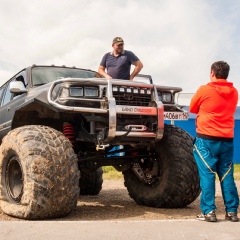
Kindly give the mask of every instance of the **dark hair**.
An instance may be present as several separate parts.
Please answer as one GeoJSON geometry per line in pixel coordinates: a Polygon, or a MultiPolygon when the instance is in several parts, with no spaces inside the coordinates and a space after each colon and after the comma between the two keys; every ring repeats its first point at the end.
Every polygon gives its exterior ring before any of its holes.
{"type": "Polygon", "coordinates": [[[222,61],[216,61],[218,62],[214,62],[211,66],[211,71],[213,71],[217,79],[227,79],[229,73],[230,67],[226,62],[222,61]]]}

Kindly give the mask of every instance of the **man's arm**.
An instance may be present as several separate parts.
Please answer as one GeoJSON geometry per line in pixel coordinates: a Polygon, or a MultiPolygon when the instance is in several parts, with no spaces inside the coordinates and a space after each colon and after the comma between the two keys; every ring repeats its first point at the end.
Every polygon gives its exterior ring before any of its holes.
{"type": "Polygon", "coordinates": [[[199,89],[194,95],[191,100],[189,108],[189,111],[192,113],[198,114],[200,105],[200,101],[201,97],[199,89]]]}
{"type": "Polygon", "coordinates": [[[112,79],[112,77],[105,72],[105,67],[100,65],[98,69],[98,73],[104,77],[110,79],[112,79]]]}
{"type": "Polygon", "coordinates": [[[135,66],[135,67],[133,71],[130,76],[130,80],[134,80],[132,79],[140,72],[143,67],[143,65],[141,61],[139,60],[134,64],[135,66]]]}

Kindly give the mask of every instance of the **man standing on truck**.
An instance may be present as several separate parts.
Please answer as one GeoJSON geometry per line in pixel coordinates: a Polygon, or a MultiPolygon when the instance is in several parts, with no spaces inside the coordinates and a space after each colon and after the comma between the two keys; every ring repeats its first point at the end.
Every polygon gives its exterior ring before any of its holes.
{"type": "Polygon", "coordinates": [[[116,79],[133,80],[134,77],[140,72],[143,67],[142,63],[139,59],[134,53],[130,51],[124,50],[124,42],[122,38],[120,37],[115,37],[112,43],[113,51],[105,54],[103,57],[99,67],[98,72],[100,74],[104,77],[110,79],[114,78],[116,79]],[[135,65],[135,67],[132,73],[130,74],[131,64],[135,65]]]}
{"type": "Polygon", "coordinates": [[[231,82],[227,82],[227,78],[229,73],[230,67],[226,62],[220,61],[212,63],[210,75],[211,82],[206,85],[201,86],[193,97],[190,104],[190,112],[197,114],[196,125],[196,130],[197,134],[193,148],[194,157],[197,164],[200,178],[200,186],[202,191],[200,201],[201,214],[197,216],[197,220],[203,220],[211,222],[216,222],[217,220],[215,210],[216,210],[215,201],[215,176],[218,175],[220,181],[226,212],[225,219],[234,222],[239,221],[237,213],[239,202],[238,192],[234,181],[233,172],[233,148],[234,126],[234,115],[238,100],[238,93],[231,82]]]}

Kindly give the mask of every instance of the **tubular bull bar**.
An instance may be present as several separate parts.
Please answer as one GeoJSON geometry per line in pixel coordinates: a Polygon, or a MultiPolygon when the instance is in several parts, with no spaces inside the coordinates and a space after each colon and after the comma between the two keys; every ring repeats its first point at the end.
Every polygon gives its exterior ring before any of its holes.
{"type": "MultiPolygon", "coordinates": [[[[66,78],[53,82],[48,92],[48,102],[52,105],[58,109],[66,111],[75,112],[93,113],[102,114],[109,114],[109,129],[107,139],[103,142],[108,142],[112,140],[116,137],[122,136],[138,138],[138,137],[145,138],[151,138],[156,140],[160,140],[163,136],[164,122],[164,107],[162,102],[158,99],[157,89],[156,85],[130,81],[124,81],[96,79],[72,79],[66,78]],[[146,88],[153,89],[151,96],[151,100],[150,105],[152,106],[142,107],[143,106],[116,105],[116,101],[113,96],[113,92],[112,88],[113,84],[116,85],[121,86],[142,87],[146,88]],[[52,93],[56,85],[65,83],[76,86],[76,84],[89,86],[93,85],[106,85],[106,97],[97,99],[87,98],[63,97],[57,97],[54,101],[52,98],[52,93]],[[141,115],[156,116],[157,120],[156,132],[149,132],[143,130],[147,129],[141,126],[143,125],[128,125],[129,129],[131,127],[130,131],[126,129],[126,131],[117,131],[117,114],[134,115],[141,115]],[[64,101],[70,100],[79,101],[103,102],[105,106],[102,108],[76,107],[68,106],[59,103],[59,100],[64,101]]],[[[175,88],[176,92],[179,91],[179,88],[175,88]]]]}

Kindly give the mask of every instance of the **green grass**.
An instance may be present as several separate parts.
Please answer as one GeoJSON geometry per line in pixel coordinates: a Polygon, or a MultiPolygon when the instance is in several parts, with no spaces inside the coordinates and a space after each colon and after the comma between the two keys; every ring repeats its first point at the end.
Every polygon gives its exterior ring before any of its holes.
{"type": "Polygon", "coordinates": [[[234,164],[234,176],[235,180],[240,180],[240,164],[234,164]]]}
{"type": "Polygon", "coordinates": [[[103,179],[107,179],[108,180],[113,179],[111,180],[116,179],[114,180],[119,179],[123,179],[123,177],[122,172],[118,172],[114,167],[110,166],[104,166],[103,169],[103,179]]]}
{"type": "MultiPolygon", "coordinates": [[[[123,177],[122,173],[117,171],[114,167],[110,166],[107,166],[103,167],[103,178],[106,179],[123,179],[123,177]]],[[[234,176],[235,180],[240,180],[240,164],[234,164],[234,176]]]]}

